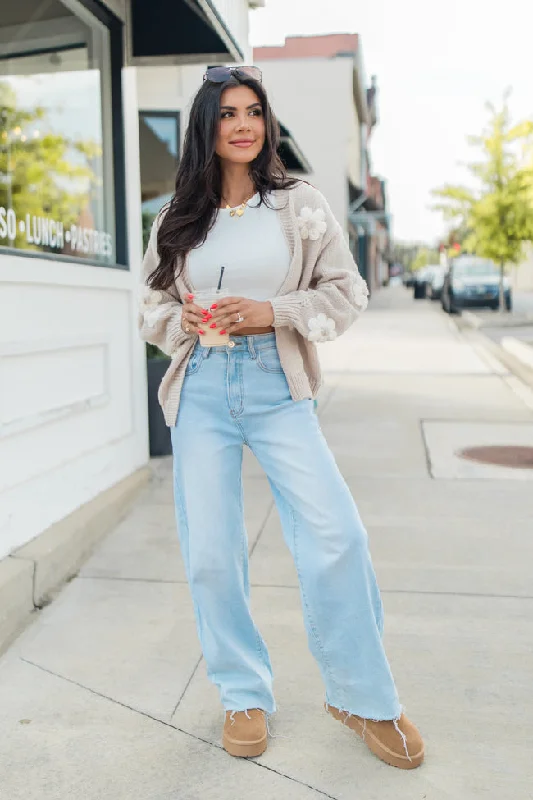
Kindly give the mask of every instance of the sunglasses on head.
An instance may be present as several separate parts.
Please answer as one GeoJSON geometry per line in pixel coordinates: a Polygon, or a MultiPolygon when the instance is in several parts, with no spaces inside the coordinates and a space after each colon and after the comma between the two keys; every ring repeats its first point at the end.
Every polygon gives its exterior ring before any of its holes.
{"type": "Polygon", "coordinates": [[[234,75],[250,78],[259,82],[262,82],[262,72],[258,67],[252,66],[241,66],[235,67],[218,66],[208,68],[203,77],[203,81],[207,80],[214,83],[222,83],[228,80],[234,75]]]}

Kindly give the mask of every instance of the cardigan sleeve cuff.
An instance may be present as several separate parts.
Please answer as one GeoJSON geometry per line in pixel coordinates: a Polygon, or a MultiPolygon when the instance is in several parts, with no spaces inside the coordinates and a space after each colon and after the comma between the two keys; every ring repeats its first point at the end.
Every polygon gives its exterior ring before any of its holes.
{"type": "Polygon", "coordinates": [[[185,333],[182,328],[182,308],[177,306],[167,324],[167,341],[171,356],[179,345],[183,343],[186,339],[190,338],[190,334],[185,333]]]}
{"type": "Polygon", "coordinates": [[[301,316],[301,310],[302,304],[300,299],[287,295],[271,298],[270,301],[274,315],[273,326],[295,328],[301,316]]]}

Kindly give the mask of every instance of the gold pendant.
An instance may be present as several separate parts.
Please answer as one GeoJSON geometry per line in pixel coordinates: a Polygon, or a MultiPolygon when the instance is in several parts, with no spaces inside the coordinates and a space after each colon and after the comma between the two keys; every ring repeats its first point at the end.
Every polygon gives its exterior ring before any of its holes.
{"type": "Polygon", "coordinates": [[[239,207],[235,208],[230,207],[229,204],[226,204],[226,208],[230,213],[230,217],[236,216],[241,217],[245,212],[247,205],[248,201],[244,201],[239,207]]]}

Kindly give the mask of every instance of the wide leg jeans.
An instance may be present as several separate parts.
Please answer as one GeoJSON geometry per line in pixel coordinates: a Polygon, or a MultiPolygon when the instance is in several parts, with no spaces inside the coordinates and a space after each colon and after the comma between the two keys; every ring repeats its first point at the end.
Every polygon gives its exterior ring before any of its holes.
{"type": "Polygon", "coordinates": [[[257,336],[232,337],[232,347],[207,348],[197,344],[187,367],[176,425],[172,430],[176,514],[182,554],[194,604],[198,632],[210,679],[218,686],[224,709],[240,711],[252,708],[275,712],[271,665],[267,648],[250,612],[247,539],[243,514],[242,457],[245,444],[253,451],[269,479],[282,524],[284,536],[296,566],[309,645],[323,676],[327,704],[372,720],[397,719],[402,711],[382,642],[383,614],[381,599],[368,547],[368,537],[353,499],[321,431],[311,400],[293,401],[279,360],[274,333],[257,336]]]}

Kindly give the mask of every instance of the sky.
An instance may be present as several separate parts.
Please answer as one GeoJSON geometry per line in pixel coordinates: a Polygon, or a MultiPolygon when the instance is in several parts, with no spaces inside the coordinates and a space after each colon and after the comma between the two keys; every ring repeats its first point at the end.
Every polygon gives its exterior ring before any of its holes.
{"type": "Polygon", "coordinates": [[[500,103],[506,87],[512,87],[510,107],[514,120],[533,118],[533,70],[531,39],[533,27],[533,3],[526,0],[396,0],[326,0],[267,0],[265,8],[251,13],[251,45],[282,44],[285,36],[308,34],[349,32],[361,34],[364,65],[367,76],[377,74],[379,89],[379,125],[374,131],[371,145],[372,171],[387,180],[395,239],[435,243],[446,229],[441,215],[430,210],[431,190],[446,183],[468,182],[469,177],[463,165],[475,154],[465,141],[468,135],[481,133],[487,119],[486,102],[500,103]]]}

